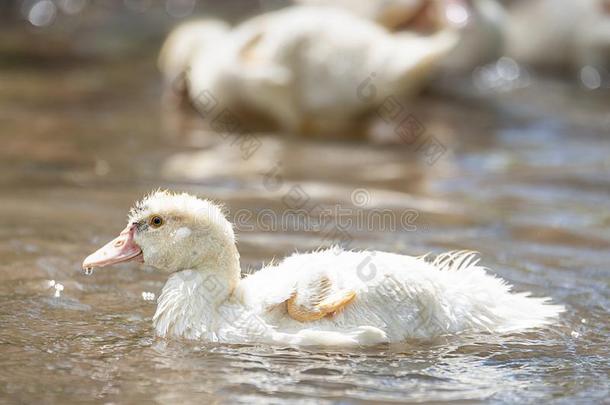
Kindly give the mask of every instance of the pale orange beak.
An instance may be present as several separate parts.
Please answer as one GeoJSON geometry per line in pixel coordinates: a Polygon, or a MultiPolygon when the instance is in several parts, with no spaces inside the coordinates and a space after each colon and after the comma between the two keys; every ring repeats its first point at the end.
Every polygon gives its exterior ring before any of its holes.
{"type": "Polygon", "coordinates": [[[98,250],[87,257],[82,264],[82,268],[87,271],[91,271],[94,267],[103,267],[118,263],[132,261],[136,260],[143,263],[143,254],[141,248],[134,242],[134,236],[136,229],[136,224],[130,224],[122,231],[118,237],[108,243],[98,250]]]}

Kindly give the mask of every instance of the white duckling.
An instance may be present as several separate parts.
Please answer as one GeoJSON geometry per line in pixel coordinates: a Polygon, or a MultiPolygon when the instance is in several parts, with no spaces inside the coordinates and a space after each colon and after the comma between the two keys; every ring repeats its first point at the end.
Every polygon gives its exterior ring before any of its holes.
{"type": "MultiPolygon", "coordinates": [[[[452,48],[457,38],[453,31],[446,30],[430,36],[420,36],[405,32],[393,34],[373,22],[359,17],[347,11],[329,7],[295,6],[258,16],[239,25],[212,46],[206,46],[190,56],[187,68],[188,91],[195,107],[201,104],[201,94],[205,95],[205,107],[209,107],[208,98],[230,109],[253,111],[269,118],[281,129],[293,133],[336,133],[351,129],[361,114],[378,107],[389,95],[400,96],[412,95],[423,85],[438,59],[452,48]],[[368,79],[372,83],[365,91],[361,91],[362,84],[368,79]]],[[[173,42],[169,41],[163,48],[170,56],[173,42]]]]}
{"type": "Polygon", "coordinates": [[[524,64],[548,68],[564,68],[579,69],[585,66],[590,66],[600,69],[610,69],[610,0],[512,0],[508,6],[507,55],[524,64]]]}
{"type": "Polygon", "coordinates": [[[137,259],[166,273],[169,277],[159,297],[153,321],[157,336],[199,339],[211,342],[313,345],[367,345],[466,332],[483,332],[502,333],[542,326],[552,321],[564,309],[560,306],[548,304],[549,298],[531,298],[528,293],[514,293],[505,281],[487,273],[471,252],[454,252],[441,255],[431,262],[423,258],[376,251],[345,251],[338,248],[291,256],[277,264],[268,266],[242,279],[239,258],[232,226],[215,203],[186,194],[156,192],[142,199],[130,212],[128,224],[119,237],[85,259],[82,266],[85,270],[137,259]]]}

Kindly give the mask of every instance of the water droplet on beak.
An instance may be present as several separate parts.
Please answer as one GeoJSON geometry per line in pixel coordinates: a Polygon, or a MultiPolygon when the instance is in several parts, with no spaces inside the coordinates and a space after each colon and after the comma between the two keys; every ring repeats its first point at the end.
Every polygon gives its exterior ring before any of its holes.
{"type": "Polygon", "coordinates": [[[83,269],[84,274],[88,276],[92,275],[93,273],[93,268],[91,267],[87,267],[83,269]]]}

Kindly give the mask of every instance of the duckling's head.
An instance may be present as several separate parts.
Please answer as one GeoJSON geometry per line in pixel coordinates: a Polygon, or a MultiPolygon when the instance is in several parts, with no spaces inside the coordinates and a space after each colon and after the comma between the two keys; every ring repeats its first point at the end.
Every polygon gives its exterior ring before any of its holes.
{"type": "Polygon", "coordinates": [[[139,261],[157,268],[167,273],[188,269],[197,269],[225,267],[227,260],[233,260],[232,256],[237,256],[234,233],[230,222],[226,219],[219,206],[207,200],[200,199],[186,193],[176,194],[165,191],[157,191],[145,197],[130,210],[127,226],[118,237],[87,257],[83,263],[83,269],[90,269],[128,261],[139,261]]]}

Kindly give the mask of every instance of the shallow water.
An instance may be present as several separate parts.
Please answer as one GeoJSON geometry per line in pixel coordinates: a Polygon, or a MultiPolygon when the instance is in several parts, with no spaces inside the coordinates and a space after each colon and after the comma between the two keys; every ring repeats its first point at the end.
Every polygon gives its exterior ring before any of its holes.
{"type": "MultiPolygon", "coordinates": [[[[161,105],[160,81],[154,68],[154,46],[136,47],[83,55],[58,47],[44,48],[11,32],[31,47],[1,64],[0,111],[0,221],[0,402],[124,402],[199,403],[203,400],[227,402],[393,402],[604,402],[609,395],[608,365],[610,257],[610,124],[607,93],[587,92],[557,80],[535,80],[530,87],[481,99],[473,96],[428,94],[411,111],[447,150],[433,165],[423,151],[401,141],[390,145],[363,141],[301,139],[285,135],[256,134],[261,146],[245,159],[241,142],[206,130],[195,120],[161,105]],[[299,349],[288,347],[210,345],[154,339],[151,323],[155,300],[165,280],[152,269],[127,264],[97,271],[90,278],[80,272],[81,259],[122,230],[129,205],[144,193],[158,187],[183,190],[222,201],[237,226],[244,270],[252,271],[271,258],[334,243],[417,255],[453,249],[479,250],[485,265],[515,285],[515,289],[549,297],[568,309],[555,326],[512,336],[462,336],[362,349],[342,350],[299,349]],[[322,227],[281,223],[281,215],[296,204],[309,212],[316,206],[331,208],[334,216],[322,218],[322,227]],[[365,222],[379,212],[388,213],[388,222],[365,222]]],[[[9,54],[15,42],[7,41],[1,48],[9,54]]]]}

